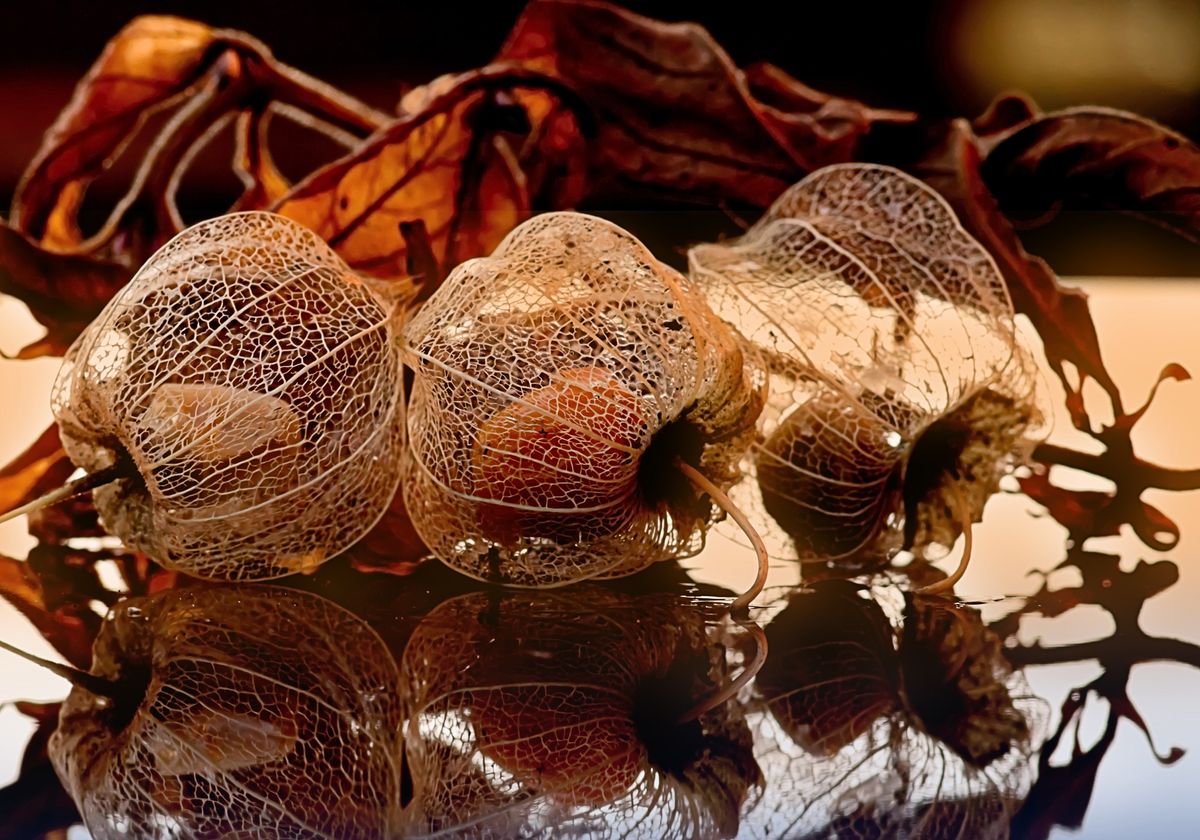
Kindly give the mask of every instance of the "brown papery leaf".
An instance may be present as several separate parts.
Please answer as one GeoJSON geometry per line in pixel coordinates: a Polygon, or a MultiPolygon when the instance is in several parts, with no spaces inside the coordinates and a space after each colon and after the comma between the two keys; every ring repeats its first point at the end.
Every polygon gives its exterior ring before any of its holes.
{"type": "Polygon", "coordinates": [[[756,730],[756,753],[766,779],[765,795],[744,818],[747,838],[816,836],[941,838],[947,836],[1006,838],[1009,820],[1033,781],[1028,762],[1041,709],[1014,698],[1012,691],[1025,686],[1000,655],[999,639],[983,627],[977,612],[939,601],[908,599],[902,615],[883,605],[892,601],[887,586],[873,589],[835,579],[815,584],[809,592],[795,593],[766,629],[772,654],[753,684],[757,700],[747,717],[756,730]]]}
{"type": "Polygon", "coordinates": [[[831,558],[891,547],[903,523],[903,547],[923,549],[931,544],[952,545],[966,516],[977,520],[1002,476],[1032,447],[1024,438],[1039,421],[1033,393],[1032,360],[1018,342],[1012,308],[1001,277],[988,253],[963,230],[950,208],[928,186],[892,168],[849,164],[821,169],[786,192],[744,236],[729,243],[697,246],[689,252],[690,273],[720,313],[766,356],[771,375],[770,399],[762,417],[763,442],[754,446],[753,461],[761,501],[746,487],[746,507],[762,507],[795,542],[793,556],[831,558]]]}
{"type": "Polygon", "coordinates": [[[27,359],[48,355],[62,355],[73,340],[129,278],[132,273],[126,266],[109,261],[53,252],[42,247],[0,221],[0,292],[18,298],[27,306],[35,319],[47,329],[47,335],[17,352],[17,358],[27,359]]]}
{"type": "Polygon", "coordinates": [[[981,156],[977,140],[964,120],[954,120],[923,159],[909,168],[938,190],[956,212],[964,227],[989,251],[1003,275],[1016,311],[1028,317],[1042,340],[1045,356],[1068,394],[1068,406],[1075,426],[1086,429],[1089,423],[1082,396],[1085,376],[1092,378],[1105,390],[1119,414],[1120,400],[1118,389],[1104,365],[1096,332],[1084,292],[1061,285],[1047,262],[1025,251],[1011,222],[1001,213],[980,172],[981,156]],[[1069,376],[1064,363],[1072,364],[1079,376],[1069,376]]]}
{"type": "Polygon", "coordinates": [[[578,94],[594,116],[596,135],[587,148],[595,176],[591,188],[601,194],[629,188],[665,192],[677,200],[700,202],[729,199],[763,206],[813,164],[794,151],[766,124],[735,65],[704,29],[692,23],[669,24],[646,18],[605,3],[549,0],[528,5],[496,60],[517,62],[560,79],[578,94]]]}
{"type": "Polygon", "coordinates": [[[410,640],[400,666],[406,690],[407,756],[413,783],[409,830],[449,837],[554,837],[584,835],[599,838],[732,837],[738,833],[740,807],[761,777],[750,753],[749,732],[731,701],[695,720],[679,723],[676,718],[722,683],[726,666],[723,647],[708,638],[704,613],[678,596],[626,595],[594,586],[542,593],[476,593],[448,601],[424,619],[410,640]]]}
{"type": "Polygon", "coordinates": [[[53,407],[71,461],[90,474],[117,466],[124,474],[94,492],[95,504],[108,531],[169,568],[214,579],[261,579],[311,570],[361,537],[387,509],[397,486],[404,425],[397,313],[311,231],[281,216],[259,212],[220,217],[187,230],[154,255],[71,348],[54,388],[53,407]]]}
{"type": "Polygon", "coordinates": [[[731,482],[762,402],[752,372],[730,328],[716,318],[688,280],[656,260],[637,239],[610,222],[572,212],[537,215],[512,232],[490,257],[461,264],[407,325],[404,340],[414,382],[409,404],[411,445],[405,449],[403,489],[416,529],[436,556],[466,574],[487,581],[543,586],[591,577],[617,577],[696,548],[714,514],[712,503],[688,485],[675,461],[680,459],[724,486],[731,482]]]}
{"type": "Polygon", "coordinates": [[[238,204],[239,209],[257,209],[286,189],[266,147],[266,126],[271,117],[285,117],[348,147],[383,123],[387,117],[320,82],[275,61],[266,46],[241,32],[212,29],[204,24],[173,17],[149,16],[135,19],[114,37],[77,89],[22,178],[13,205],[13,225],[49,249],[116,258],[137,264],[183,227],[174,193],[195,155],[231,119],[236,118],[238,147],[232,166],[248,187],[238,204]],[[84,238],[77,219],[87,187],[132,149],[139,154],[120,199],[110,210],[102,229],[84,238]]]}
{"type": "Polygon", "coordinates": [[[405,100],[410,110],[356,151],[311,175],[278,203],[276,210],[317,231],[354,269],[382,277],[408,276],[408,247],[401,226],[419,221],[424,225],[435,258],[442,266],[452,266],[464,259],[488,253],[531,209],[530,186],[509,142],[509,137],[519,144],[561,108],[546,89],[556,87],[554,82],[514,67],[490,67],[439,82],[426,93],[405,100]]]}
{"type": "Polygon", "coordinates": [[[394,836],[400,797],[400,709],[397,667],[379,637],[360,620],[319,596],[275,587],[224,587],[178,590],[118,604],[97,638],[93,674],[110,683],[112,698],[101,697],[78,685],[64,703],[60,727],[49,743],[49,754],[94,838],[137,835],[300,837],[394,836]]]}
{"type": "Polygon", "coordinates": [[[201,23],[165,16],[148,16],[135,19],[116,35],[75,90],[74,97],[45,136],[41,147],[24,174],[14,197],[12,220],[17,229],[43,241],[46,246],[58,250],[73,248],[80,241],[80,232],[73,222],[88,182],[101,172],[146,118],[177,100],[196,84],[206,66],[206,53],[216,40],[213,30],[201,23]]]}
{"type": "Polygon", "coordinates": [[[1008,215],[1045,221],[1061,206],[1086,209],[1111,209],[1141,214],[1191,239],[1200,241],[1200,147],[1186,137],[1141,116],[1111,109],[1080,107],[1036,116],[997,137],[987,137],[984,143],[983,177],[1008,215]]]}

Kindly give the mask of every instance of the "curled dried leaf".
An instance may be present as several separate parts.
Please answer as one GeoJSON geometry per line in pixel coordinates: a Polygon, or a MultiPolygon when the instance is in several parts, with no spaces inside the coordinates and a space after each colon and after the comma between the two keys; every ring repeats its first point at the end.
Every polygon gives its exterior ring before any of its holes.
{"type": "Polygon", "coordinates": [[[913,114],[877,110],[809,90],[776,68],[753,68],[744,75],[705,29],[693,23],[664,23],[607,3],[549,0],[527,6],[496,61],[517,63],[558,79],[576,92],[596,125],[586,149],[592,196],[648,194],[684,202],[737,202],[764,207],[800,175],[825,164],[852,159],[875,122],[912,122],[913,114]]]}
{"type": "MultiPolygon", "coordinates": [[[[278,203],[277,211],[314,229],[356,270],[382,277],[408,276],[409,245],[400,226],[419,221],[425,226],[434,258],[445,267],[489,252],[529,213],[538,182],[530,183],[513,149],[544,130],[570,131],[556,122],[566,114],[554,92],[554,82],[516,68],[491,67],[438,81],[406,98],[406,113],[351,154],[315,172],[278,203]]],[[[441,278],[424,278],[428,284],[441,278]]]]}
{"type": "Polygon", "coordinates": [[[590,577],[623,575],[694,549],[713,514],[712,502],[696,493],[675,467],[678,458],[722,485],[729,484],[762,400],[753,372],[731,330],[715,318],[691,283],[655,259],[633,236],[606,221],[574,213],[540,215],[515,229],[490,257],[461,264],[411,321],[404,334],[414,381],[410,403],[410,445],[405,455],[405,499],[417,530],[436,556],[474,578],[530,586],[553,585],[590,577]]]}
{"type": "Polygon", "coordinates": [[[392,304],[374,292],[309,230],[267,212],[225,216],[192,227],[159,251],[72,346],[55,386],[53,407],[67,453],[88,474],[128,463],[127,475],[93,493],[106,528],[169,568],[208,578],[261,579],[309,570],[360,538],[388,507],[397,485],[404,416],[401,394],[401,363],[392,304]]]}
{"type": "Polygon", "coordinates": [[[219,587],[178,590],[121,602],[106,621],[96,642],[92,674],[113,686],[112,697],[101,697],[78,685],[63,705],[59,727],[48,746],[51,758],[93,837],[146,836],[249,836],[279,838],[340,838],[350,836],[392,836],[398,817],[400,790],[400,712],[397,667],[379,637],[361,621],[319,596],[275,587],[219,587]]]}
{"type": "Polygon", "coordinates": [[[786,192],[743,237],[726,243],[694,247],[689,254],[691,273],[721,314],[766,355],[771,375],[770,401],[762,416],[762,441],[752,453],[763,507],[792,539],[799,557],[843,557],[860,551],[893,549],[902,535],[904,548],[953,544],[965,513],[976,519],[1001,478],[1032,444],[1025,442],[1040,418],[1033,399],[1033,361],[1019,343],[1007,290],[989,254],[962,229],[949,207],[930,188],[892,168],[847,164],[819,170],[786,192]],[[960,510],[956,498],[960,490],[969,510],[960,510]]]}
{"type": "Polygon", "coordinates": [[[1193,240],[1200,239],[1200,147],[1187,138],[1144,117],[1112,109],[1083,106],[1045,114],[1037,114],[984,141],[985,158],[981,173],[1003,208],[1011,217],[1034,217],[1043,222],[1061,206],[1111,209],[1142,214],[1193,240]]]}
{"type": "Polygon", "coordinates": [[[74,255],[54,253],[37,244],[0,221],[0,293],[11,295],[24,303],[38,322],[47,329],[47,335],[17,352],[17,357],[25,359],[61,354],[115,293],[128,281],[131,273],[127,267],[113,262],[74,255]]]}
{"type": "Polygon", "coordinates": [[[176,102],[199,81],[205,67],[206,53],[215,42],[215,31],[201,23],[168,16],[140,16],[121,30],[108,44],[87,75],[79,83],[71,101],[47,133],[37,154],[27,169],[14,197],[12,220],[17,229],[41,240],[46,246],[60,250],[78,245],[81,237],[74,223],[87,183],[96,177],[122,149],[139,126],[153,113],[176,102]]]}
{"type": "Polygon", "coordinates": [[[452,837],[558,837],[581,833],[591,837],[732,837],[737,833],[739,808],[760,779],[746,728],[735,703],[727,702],[694,720],[677,723],[680,714],[721,685],[726,669],[724,647],[710,639],[703,612],[677,596],[628,596],[594,586],[551,593],[474,593],[445,603],[422,621],[410,640],[400,665],[407,692],[407,757],[413,780],[410,831],[452,837]]]}

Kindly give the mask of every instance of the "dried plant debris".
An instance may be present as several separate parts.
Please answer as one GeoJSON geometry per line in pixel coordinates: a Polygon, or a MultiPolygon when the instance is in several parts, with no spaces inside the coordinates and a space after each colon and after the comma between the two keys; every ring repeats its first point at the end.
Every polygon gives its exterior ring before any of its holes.
{"type": "MultiPolygon", "coordinates": [[[[578,189],[560,184],[545,167],[557,144],[573,148],[580,142],[578,122],[562,102],[563,88],[555,80],[511,67],[482,69],[437,82],[421,95],[412,91],[405,101],[412,108],[352,153],[315,172],[280,201],[276,210],[314,229],[356,270],[377,276],[394,278],[415,275],[409,266],[415,252],[403,226],[418,221],[424,228],[435,264],[450,269],[464,259],[489,253],[535,206],[546,205],[546,190],[558,190],[551,206],[569,206],[579,199],[578,189]]],[[[442,278],[438,275],[414,277],[427,295],[442,278]]]]}
{"type": "Polygon", "coordinates": [[[408,829],[414,836],[465,837],[735,837],[741,809],[761,780],[738,704],[728,701],[694,718],[686,714],[698,700],[719,691],[727,676],[726,649],[702,607],[674,595],[625,595],[593,585],[539,593],[471,594],[446,602],[426,618],[411,637],[400,666],[408,695],[405,707],[407,764],[413,780],[408,829]]]}
{"type": "Polygon", "coordinates": [[[744,236],[728,242],[694,247],[689,253],[690,273],[721,314],[764,354],[771,375],[770,394],[752,459],[762,506],[792,539],[800,559],[845,557],[858,553],[953,544],[964,518],[977,519],[1002,476],[1029,454],[1031,428],[1038,424],[1032,359],[1018,341],[1012,307],[995,264],[984,249],[962,230],[949,207],[927,186],[895,170],[868,164],[824,168],[787,191],[744,236]]]}
{"type": "Polygon", "coordinates": [[[717,484],[729,485],[761,404],[761,390],[733,332],[714,316],[689,280],[657,261],[635,238],[609,222],[575,213],[542,214],[514,230],[490,257],[461,264],[406,327],[408,361],[414,372],[403,486],[407,505],[418,532],[438,557],[463,572],[484,580],[530,586],[554,585],[584,578],[620,576],[694,550],[714,513],[712,502],[692,488],[676,467],[677,459],[702,472],[717,484]]]}
{"type": "Polygon", "coordinates": [[[97,638],[91,684],[75,686],[63,706],[59,728],[49,741],[49,755],[93,837],[209,837],[334,838],[391,836],[397,824],[400,793],[400,710],[396,664],[373,630],[340,608],[317,596],[276,587],[222,587],[177,590],[119,604],[97,638]]]}
{"type": "Polygon", "coordinates": [[[277,215],[254,213],[222,217],[189,229],[158,252],[73,345],[55,385],[53,407],[70,460],[90,474],[116,470],[118,478],[94,492],[96,505],[109,532],[167,566],[206,578],[261,579],[312,569],[362,536],[387,508],[397,485],[404,416],[401,394],[401,365],[394,308],[360,279],[310,231],[277,215]]]}
{"type": "Polygon", "coordinates": [[[754,682],[754,700],[748,718],[756,729],[756,753],[767,780],[764,796],[745,819],[753,837],[1007,837],[1009,821],[1033,782],[1029,760],[1039,738],[1043,710],[1025,695],[1025,686],[1003,657],[999,638],[984,627],[976,611],[888,589],[874,591],[846,581],[828,581],[796,594],[766,628],[772,655],[754,682]]]}

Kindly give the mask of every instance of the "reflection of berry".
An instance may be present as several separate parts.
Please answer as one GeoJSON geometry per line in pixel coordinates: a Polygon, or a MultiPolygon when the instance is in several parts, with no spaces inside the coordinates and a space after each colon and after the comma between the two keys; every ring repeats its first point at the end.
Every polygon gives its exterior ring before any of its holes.
{"type": "Polygon", "coordinates": [[[632,718],[632,700],[618,689],[608,690],[585,685],[557,686],[548,684],[525,687],[500,687],[471,692],[470,716],[480,751],[513,775],[528,789],[554,794],[558,801],[575,806],[600,807],[626,794],[641,771],[646,756],[632,718]]]}
{"type": "Polygon", "coordinates": [[[553,383],[523,396],[482,424],[473,449],[474,495],[506,503],[480,505],[478,522],[489,538],[509,545],[524,535],[569,542],[608,535],[621,527],[628,514],[628,502],[636,499],[638,459],[650,433],[636,395],[615,380],[610,372],[597,366],[561,370],[553,383]]]}

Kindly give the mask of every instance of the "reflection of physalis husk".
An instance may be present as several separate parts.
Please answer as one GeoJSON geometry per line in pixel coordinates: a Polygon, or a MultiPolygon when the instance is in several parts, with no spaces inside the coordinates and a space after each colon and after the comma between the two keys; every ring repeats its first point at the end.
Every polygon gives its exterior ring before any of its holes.
{"type": "Polygon", "coordinates": [[[1029,760],[1038,710],[1011,694],[1022,682],[1004,660],[998,638],[983,625],[977,612],[910,595],[905,607],[885,610],[870,591],[846,581],[828,581],[793,596],[789,604],[766,628],[771,654],[754,684],[763,710],[750,718],[757,728],[756,755],[766,779],[764,797],[746,818],[750,837],[824,836],[823,832],[863,832],[865,836],[941,837],[945,836],[1005,836],[1007,821],[1033,782],[1029,760]]]}
{"type": "Polygon", "coordinates": [[[410,831],[417,833],[436,830],[453,837],[560,837],[734,837],[739,811],[751,788],[759,782],[749,732],[732,701],[690,722],[677,724],[675,718],[726,680],[723,646],[708,639],[705,620],[695,605],[674,596],[631,596],[589,586],[541,593],[470,594],[446,603],[424,619],[408,643],[401,665],[407,695],[407,759],[413,782],[410,831]]]}
{"type": "Polygon", "coordinates": [[[900,650],[905,677],[905,695],[924,728],[974,766],[985,767],[1011,750],[1026,750],[1031,736],[1030,720],[1013,703],[1008,683],[1012,675],[998,636],[986,628],[977,611],[961,608],[940,599],[910,596],[900,650]]]}
{"type": "Polygon", "coordinates": [[[93,493],[104,526],[131,547],[178,571],[213,579],[266,579],[305,569],[349,547],[385,512],[396,490],[404,426],[398,323],[392,304],[357,278],[331,249],[310,230],[269,212],[223,215],[188,229],[155,253],[70,348],[54,387],[53,408],[65,448],[73,463],[90,473],[127,461],[131,474],[93,493]]]}
{"type": "Polygon", "coordinates": [[[632,573],[654,562],[697,550],[716,511],[711,501],[686,481],[674,463],[677,456],[723,487],[734,480],[763,400],[764,377],[752,370],[757,351],[745,348],[728,326],[715,317],[689,280],[657,261],[635,237],[607,222],[570,212],[540,215],[515,229],[490,257],[459,265],[407,326],[405,335],[414,381],[409,407],[410,447],[406,448],[403,483],[406,502],[416,528],[436,556],[466,574],[489,581],[536,587],[632,573]]]}
{"type": "MultiPolygon", "coordinates": [[[[771,379],[770,398],[761,418],[763,442],[753,455],[758,481],[741,485],[742,494],[761,493],[762,504],[792,538],[801,559],[845,556],[865,548],[877,553],[895,547],[902,523],[906,547],[951,546],[966,515],[977,519],[1002,476],[1027,454],[1039,415],[1035,406],[1033,362],[1017,336],[1012,305],[1002,278],[988,252],[962,229],[949,206],[925,184],[888,167],[854,164],[821,169],[787,191],[741,239],[697,247],[689,254],[690,270],[718,314],[730,321],[766,357],[771,379]],[[951,482],[961,487],[968,511],[960,511],[951,482]]],[[[746,508],[757,509],[756,501],[734,496],[746,508]]]]}
{"type": "Polygon", "coordinates": [[[76,686],[63,706],[59,727],[49,744],[51,759],[93,837],[304,837],[393,836],[398,820],[401,781],[399,688],[396,667],[387,649],[369,626],[317,595],[264,586],[186,589],[120,602],[103,626],[95,644],[93,672],[117,685],[116,699],[102,698],[76,686]]]}

